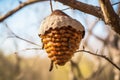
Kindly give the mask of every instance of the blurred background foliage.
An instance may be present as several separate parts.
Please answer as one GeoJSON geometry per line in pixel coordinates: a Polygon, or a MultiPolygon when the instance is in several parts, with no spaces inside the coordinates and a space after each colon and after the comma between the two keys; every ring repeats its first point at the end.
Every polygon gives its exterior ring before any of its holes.
{"type": "MultiPolygon", "coordinates": [[[[70,63],[68,62],[65,66],[59,67],[59,65],[56,69],[55,66],[52,72],[49,72],[50,60],[47,58],[40,58],[40,56],[36,56],[28,58],[21,57],[16,54],[4,55],[1,51],[0,53],[0,80],[62,80],[60,79],[65,80],[71,80],[71,78],[74,74],[76,77],[76,78],[80,78],[79,77],[83,79],[83,80],[87,80],[89,77],[94,76],[96,75],[93,75],[95,69],[95,65],[97,64],[93,63],[96,61],[91,60],[85,56],[83,55],[77,54],[78,56],[77,55],[78,60],[80,58],[79,64],[78,65],[80,70],[79,73],[80,73],[78,76],[78,71],[74,69],[72,73],[71,70],[70,63]]],[[[112,66],[106,66],[105,68],[101,70],[100,75],[99,73],[95,74],[97,75],[97,80],[105,79],[108,80],[113,80],[113,78],[114,74],[112,70],[112,66]]],[[[74,62],[77,60],[75,59],[77,58],[73,57],[74,62]]]]}

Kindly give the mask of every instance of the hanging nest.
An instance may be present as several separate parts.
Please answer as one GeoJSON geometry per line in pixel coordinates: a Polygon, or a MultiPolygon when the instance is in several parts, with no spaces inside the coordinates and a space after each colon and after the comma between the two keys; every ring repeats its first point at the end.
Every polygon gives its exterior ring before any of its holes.
{"type": "Polygon", "coordinates": [[[48,56],[51,60],[51,62],[61,66],[65,64],[65,63],[69,61],[74,54],[75,52],[79,47],[79,45],[81,41],[84,36],[85,30],[84,32],[84,28],[81,23],[74,19],[73,19],[69,16],[63,12],[59,10],[54,10],[56,11],[53,11],[51,15],[46,18],[45,19],[42,23],[40,27],[39,33],[39,37],[40,36],[43,43],[43,47],[46,51],[48,54],[48,56]]]}

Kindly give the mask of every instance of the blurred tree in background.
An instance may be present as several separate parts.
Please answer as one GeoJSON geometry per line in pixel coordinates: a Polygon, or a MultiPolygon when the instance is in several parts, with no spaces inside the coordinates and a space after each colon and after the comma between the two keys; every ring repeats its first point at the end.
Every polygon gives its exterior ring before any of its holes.
{"type": "Polygon", "coordinates": [[[58,0],[52,1],[53,9],[59,9],[61,10],[72,17],[72,18],[76,19],[81,22],[84,26],[86,31],[85,37],[82,42],[80,46],[80,51],[77,51],[71,61],[70,61],[64,66],[56,68],[51,72],[49,72],[50,60],[49,60],[45,51],[40,49],[42,45],[42,44],[38,36],[38,29],[42,20],[51,13],[50,2],[49,0],[0,0],[0,52],[0,80],[120,80],[120,25],[120,18],[119,20],[120,12],[120,4],[119,0],[64,0],[58,0]]]}
{"type": "MultiPolygon", "coordinates": [[[[49,67],[49,63],[50,64],[48,61],[50,60],[43,58],[42,59],[38,56],[29,58],[19,57],[20,62],[19,63],[16,54],[11,54],[7,56],[3,55],[2,51],[1,53],[0,56],[0,80],[62,80],[60,79],[65,80],[71,80],[71,77],[75,77],[79,80],[79,79],[88,80],[92,76],[93,76],[97,75],[97,79],[96,77],[92,77],[91,80],[93,80],[93,78],[98,80],[104,79],[113,80],[114,73],[112,71],[112,66],[107,66],[103,69],[102,69],[103,71],[96,73],[98,74],[93,75],[94,71],[92,70],[94,70],[93,66],[94,68],[94,63],[92,61],[88,60],[88,58],[83,57],[79,63],[77,64],[75,64],[79,67],[79,71],[75,70],[76,69],[75,66],[71,66],[70,63],[66,63],[68,64],[62,67],[58,67],[58,69],[55,69],[51,72],[48,71],[49,67]],[[73,69],[71,72],[71,68],[73,69]],[[78,74],[79,73],[81,74],[78,74]]],[[[79,57],[80,59],[80,56],[79,57]]]]}

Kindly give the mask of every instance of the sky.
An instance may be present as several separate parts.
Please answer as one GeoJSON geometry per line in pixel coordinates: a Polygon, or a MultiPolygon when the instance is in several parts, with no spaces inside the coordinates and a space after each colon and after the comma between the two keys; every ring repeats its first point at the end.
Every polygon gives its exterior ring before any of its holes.
{"type": "MultiPolygon", "coordinates": [[[[10,53],[14,53],[12,52],[18,51],[19,53],[21,56],[21,54],[25,56],[31,56],[36,55],[35,53],[39,54],[43,56],[44,56],[45,51],[44,50],[38,51],[31,50],[29,51],[21,51],[19,52],[19,50],[26,49],[24,48],[29,48],[38,47],[33,45],[32,45],[21,40],[14,38],[9,38],[7,37],[12,36],[11,32],[7,29],[5,24],[7,24],[12,31],[16,34],[23,38],[34,42],[42,46],[40,39],[38,36],[38,30],[40,26],[41,21],[47,16],[50,15],[51,11],[49,2],[41,2],[27,6],[20,10],[16,13],[8,18],[4,21],[0,23],[0,49],[7,54],[10,53]]],[[[76,10],[70,9],[63,11],[72,17],[72,18],[76,19],[81,22],[84,26],[87,34],[88,30],[92,25],[96,19],[95,17],[76,10]]],[[[0,0],[0,15],[4,15],[5,14],[16,7],[20,5],[19,4],[18,0],[0,0]]],[[[96,26],[93,33],[103,38],[107,38],[105,37],[108,35],[107,30],[108,29],[104,27],[104,25],[103,21],[99,21],[96,25],[96,26]]],[[[53,10],[58,9],[62,10],[63,9],[68,8],[68,6],[66,6],[58,2],[53,2],[53,10]]],[[[95,47],[95,51],[98,47],[99,49],[102,45],[99,41],[96,41],[94,37],[91,37],[88,44],[96,46],[98,45],[94,43],[95,41],[101,45],[101,46],[95,47]]],[[[97,0],[83,0],[81,1],[92,5],[99,6],[99,5],[97,0]]],[[[119,1],[117,0],[113,0],[113,3],[119,1]]],[[[117,6],[114,6],[114,8],[115,10],[117,6]]],[[[21,0],[23,2],[27,0],[21,0]]]]}

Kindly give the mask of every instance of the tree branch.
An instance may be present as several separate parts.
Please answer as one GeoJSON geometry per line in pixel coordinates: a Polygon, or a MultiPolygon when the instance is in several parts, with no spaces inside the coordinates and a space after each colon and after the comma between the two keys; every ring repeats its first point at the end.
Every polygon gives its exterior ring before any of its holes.
{"type": "MultiPolygon", "coordinates": [[[[102,19],[105,23],[111,26],[114,30],[116,32],[119,34],[120,34],[120,21],[119,16],[115,13],[109,0],[99,0],[100,2],[100,4],[101,8],[96,6],[94,6],[87,4],[84,3],[76,0],[56,0],[54,1],[58,1],[73,8],[73,9],[77,9],[78,10],[92,15],[102,19]]],[[[24,7],[28,5],[42,1],[50,1],[48,0],[32,0],[34,1],[29,1],[22,3],[17,7],[6,14],[2,16],[0,16],[0,22],[4,21],[4,20],[18,11],[24,7]]]]}
{"type": "Polygon", "coordinates": [[[119,16],[115,13],[109,0],[99,0],[100,2],[101,8],[86,4],[76,0],[56,0],[54,1],[58,1],[73,8],[74,9],[80,10],[81,11],[95,16],[102,19],[105,23],[111,26],[116,33],[120,34],[120,21],[119,16]]]}
{"type": "Polygon", "coordinates": [[[104,55],[96,54],[92,52],[84,50],[79,50],[75,52],[85,52],[93,55],[96,56],[100,57],[106,60],[110,63],[120,71],[120,67],[118,66],[107,57],[104,55]]]}
{"type": "Polygon", "coordinates": [[[65,5],[67,5],[73,8],[74,9],[80,10],[81,11],[95,16],[99,18],[102,18],[103,20],[103,16],[100,8],[96,6],[89,5],[76,0],[56,0],[54,1],[58,1],[64,4],[65,5]]]}
{"type": "Polygon", "coordinates": [[[23,3],[22,3],[17,7],[6,14],[2,16],[0,16],[0,22],[4,21],[5,19],[11,16],[18,11],[28,5],[39,2],[44,1],[49,1],[47,0],[35,0],[31,1],[27,1],[23,3]]]}
{"type": "Polygon", "coordinates": [[[104,18],[104,22],[112,27],[114,31],[118,33],[119,35],[120,33],[120,21],[119,17],[115,12],[109,0],[99,0],[99,4],[100,2],[101,9],[103,13],[104,18]]]}

